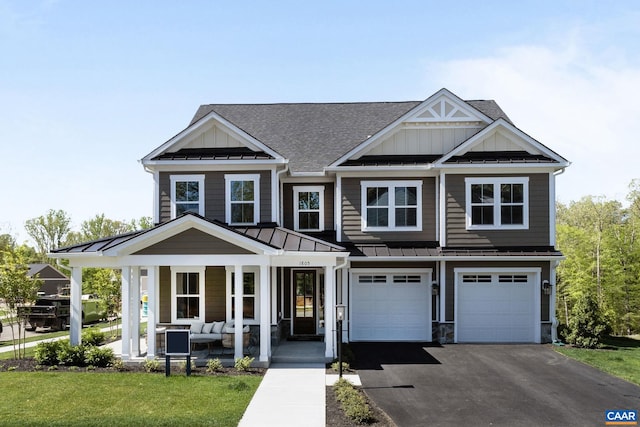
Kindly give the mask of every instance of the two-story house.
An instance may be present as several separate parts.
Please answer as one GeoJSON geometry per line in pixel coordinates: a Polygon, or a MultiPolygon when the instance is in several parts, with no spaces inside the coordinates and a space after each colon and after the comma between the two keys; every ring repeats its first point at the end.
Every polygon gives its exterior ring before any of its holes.
{"type": "MultiPolygon", "coordinates": [[[[51,256],[69,259],[72,270],[72,299],[77,312],[83,267],[116,267],[122,269],[123,358],[136,356],[140,350],[138,305],[140,269],[148,271],[149,329],[165,324],[188,324],[218,320],[235,321],[235,356],[242,356],[241,327],[250,324],[259,343],[259,361],[269,364],[273,346],[286,337],[318,337],[324,340],[327,359],[336,356],[335,304],[346,305],[345,341],[550,342],[553,333],[556,265],[563,257],[555,248],[555,178],[570,162],[516,127],[494,101],[464,101],[444,88],[423,101],[393,102],[202,105],[186,128],[140,160],[154,180],[154,228],[55,250],[51,256]]],[[[79,341],[80,319],[71,320],[71,340],[79,341]]],[[[148,334],[148,358],[155,355],[156,335],[148,334]]]]}

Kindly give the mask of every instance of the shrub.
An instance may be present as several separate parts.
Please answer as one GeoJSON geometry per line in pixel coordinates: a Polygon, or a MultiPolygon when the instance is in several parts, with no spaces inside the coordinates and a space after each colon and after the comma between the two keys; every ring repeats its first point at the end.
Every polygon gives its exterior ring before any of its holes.
{"type": "Polygon", "coordinates": [[[104,343],[106,339],[106,334],[97,328],[90,328],[82,331],[82,343],[87,346],[98,346],[104,343]]]}
{"type": "MultiPolygon", "coordinates": [[[[338,372],[339,372],[340,364],[337,360],[336,362],[333,362],[331,366],[333,371],[338,372]]],[[[350,367],[349,363],[343,361],[342,363],[342,367],[343,371],[347,371],[351,368],[350,367]]]]}
{"type": "Polygon", "coordinates": [[[126,371],[127,370],[127,366],[126,365],[122,359],[114,359],[114,360],[111,365],[111,367],[117,371],[122,372],[126,371]]]}
{"type": "Polygon", "coordinates": [[[600,346],[602,341],[608,333],[609,329],[595,299],[591,296],[587,295],[582,295],[578,300],[571,311],[572,315],[568,326],[570,331],[566,338],[568,342],[578,347],[591,348],[596,348],[600,346]]]}
{"type": "Polygon", "coordinates": [[[144,363],[144,367],[145,371],[149,373],[154,372],[161,372],[160,363],[157,359],[153,358],[155,359],[150,359],[145,361],[144,363]]]}
{"type": "Polygon", "coordinates": [[[36,361],[39,365],[55,365],[59,364],[58,353],[63,342],[64,341],[55,341],[51,342],[41,342],[37,344],[34,353],[34,357],[36,361]]]}
{"type": "Polygon", "coordinates": [[[239,358],[235,360],[235,368],[237,371],[241,371],[243,372],[249,370],[249,369],[255,358],[254,357],[244,356],[243,358],[239,358]]]}
{"type": "Polygon", "coordinates": [[[87,349],[86,354],[85,363],[94,367],[108,367],[112,365],[114,361],[114,354],[112,348],[103,348],[94,346],[87,349]]]}
{"type": "Polygon", "coordinates": [[[356,423],[361,424],[369,423],[373,421],[373,414],[365,398],[350,382],[343,378],[338,380],[334,386],[334,391],[337,399],[340,403],[342,409],[346,416],[356,423]]]}
{"type": "Polygon", "coordinates": [[[223,370],[223,365],[219,358],[214,358],[216,359],[209,359],[207,362],[206,368],[206,372],[209,373],[218,372],[223,370]]]}
{"type": "Polygon", "coordinates": [[[57,353],[57,357],[60,364],[70,366],[85,366],[86,362],[86,358],[85,354],[87,349],[84,345],[71,346],[68,341],[60,341],[60,345],[57,353]]]}

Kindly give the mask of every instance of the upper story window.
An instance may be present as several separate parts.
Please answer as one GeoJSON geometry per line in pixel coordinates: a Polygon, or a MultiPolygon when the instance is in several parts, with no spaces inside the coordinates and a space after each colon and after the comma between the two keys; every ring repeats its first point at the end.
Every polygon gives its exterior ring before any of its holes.
{"type": "Polygon", "coordinates": [[[171,187],[171,211],[172,219],[187,211],[194,212],[204,216],[204,175],[170,175],[171,187]]]}
{"type": "Polygon", "coordinates": [[[225,205],[226,219],[227,223],[233,225],[254,225],[258,223],[260,218],[259,209],[259,184],[260,178],[259,174],[249,174],[237,175],[225,174],[226,189],[225,194],[226,201],[225,205]]]}
{"type": "Polygon", "coordinates": [[[362,207],[362,231],[421,231],[422,227],[422,181],[363,181],[361,185],[362,207]]]}
{"type": "Polygon", "coordinates": [[[294,229],[301,231],[324,231],[324,186],[296,186],[294,189],[294,229]]]}
{"type": "Polygon", "coordinates": [[[466,178],[466,207],[467,229],[527,229],[529,220],[528,177],[505,177],[503,178],[466,178]]]}

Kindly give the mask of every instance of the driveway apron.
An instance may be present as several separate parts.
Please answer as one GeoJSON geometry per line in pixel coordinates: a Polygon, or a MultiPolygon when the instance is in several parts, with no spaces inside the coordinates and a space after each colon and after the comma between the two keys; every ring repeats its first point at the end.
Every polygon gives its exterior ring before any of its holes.
{"type": "Polygon", "coordinates": [[[605,426],[605,411],[612,409],[640,409],[640,387],[563,356],[547,345],[474,345],[454,344],[443,347],[417,343],[353,343],[352,347],[357,357],[360,377],[366,394],[393,419],[399,427],[422,426],[605,426]]]}

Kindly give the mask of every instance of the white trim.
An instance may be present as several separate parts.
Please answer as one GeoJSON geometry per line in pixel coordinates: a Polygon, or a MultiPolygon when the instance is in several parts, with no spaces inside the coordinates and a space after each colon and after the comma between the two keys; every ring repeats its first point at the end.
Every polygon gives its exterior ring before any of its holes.
{"type": "Polygon", "coordinates": [[[404,181],[388,180],[383,180],[379,181],[360,181],[361,191],[361,230],[370,232],[385,231],[422,231],[422,212],[424,208],[422,200],[422,189],[423,181],[419,180],[404,181]],[[367,189],[373,187],[386,187],[389,189],[388,196],[389,203],[386,207],[388,211],[388,226],[382,227],[368,226],[367,221],[367,189]],[[397,226],[395,216],[395,187],[416,187],[416,226],[397,226]]]}
{"type": "Polygon", "coordinates": [[[342,240],[342,175],[336,175],[336,181],[334,201],[334,208],[336,236],[336,242],[341,244],[342,240]]]}
{"type": "Polygon", "coordinates": [[[556,204],[555,177],[555,173],[549,173],[549,225],[549,246],[555,247],[556,241],[556,204]]]}
{"type": "MultiPolygon", "coordinates": [[[[424,112],[429,106],[440,98],[447,98],[459,108],[467,111],[471,114],[477,116],[479,120],[489,123],[493,120],[445,88],[443,88],[410,110],[359,145],[355,147],[328,166],[328,169],[334,168],[350,158],[359,156],[378,145],[386,136],[395,131],[397,127],[405,121],[409,121],[424,112]]],[[[465,121],[470,121],[466,118],[465,121]]]]}
{"type": "MultiPolygon", "coordinates": [[[[221,126],[222,130],[226,131],[242,140],[248,146],[265,152],[272,156],[277,160],[282,159],[282,156],[261,142],[239,128],[213,111],[208,114],[186,128],[147,155],[140,160],[143,165],[151,165],[159,162],[150,160],[171,149],[176,150],[181,148],[183,144],[189,142],[186,138],[193,134],[197,131],[208,126],[211,121],[217,121],[221,126]]],[[[202,129],[203,133],[207,129],[202,129]]]]}
{"type": "MultiPolygon", "coordinates": [[[[527,146],[558,162],[558,165],[550,165],[544,164],[545,167],[553,166],[562,168],[567,166],[571,163],[519,129],[502,118],[500,118],[495,121],[459,145],[439,159],[434,163],[435,167],[451,167],[444,163],[455,155],[461,155],[469,151],[475,145],[483,141],[489,134],[502,128],[518,137],[522,139],[522,142],[510,138],[511,142],[520,146],[526,151],[530,151],[527,146]]],[[[531,166],[529,163],[527,166],[531,166]]]]}
{"type": "Polygon", "coordinates": [[[198,214],[205,217],[205,193],[204,189],[205,183],[205,174],[189,175],[175,174],[170,176],[171,190],[170,198],[171,208],[171,220],[177,217],[176,209],[177,211],[176,191],[176,184],[182,182],[198,182],[198,214]]]}
{"type": "Polygon", "coordinates": [[[159,172],[157,171],[152,171],[153,179],[154,190],[153,199],[153,214],[152,218],[154,224],[158,224],[160,222],[159,217],[160,219],[160,205],[159,172]]]}
{"type": "Polygon", "coordinates": [[[171,315],[172,323],[183,324],[191,324],[195,322],[204,322],[206,317],[205,308],[205,282],[206,266],[171,266],[171,315]],[[176,300],[179,294],[177,292],[177,273],[198,273],[198,298],[199,316],[192,318],[177,318],[177,302],[176,300]]]}
{"type": "MultiPolygon", "coordinates": [[[[260,320],[261,306],[260,302],[261,270],[260,266],[249,266],[245,265],[242,267],[243,281],[245,274],[250,273],[254,274],[254,294],[247,294],[242,291],[242,302],[241,307],[243,307],[244,298],[250,296],[254,298],[254,317],[252,318],[242,317],[245,326],[248,324],[256,325],[260,324],[260,320]]],[[[235,267],[231,266],[226,266],[226,320],[230,322],[236,320],[232,316],[232,299],[235,295],[235,288],[232,284],[232,275],[235,275],[235,267]]]]}
{"type": "Polygon", "coordinates": [[[275,223],[279,222],[278,221],[279,201],[279,184],[277,178],[277,173],[275,169],[272,169],[270,177],[271,183],[271,221],[275,223]]]}
{"type": "Polygon", "coordinates": [[[441,172],[440,174],[438,186],[439,188],[439,197],[437,213],[439,211],[437,226],[439,229],[439,233],[438,240],[441,247],[446,247],[447,243],[447,229],[446,225],[447,219],[447,206],[446,177],[445,173],[441,172]]]}
{"type": "Polygon", "coordinates": [[[542,269],[539,267],[499,267],[495,268],[489,267],[480,267],[476,268],[470,267],[463,268],[454,268],[454,342],[458,343],[459,311],[459,287],[460,277],[465,273],[470,273],[492,275],[499,275],[505,273],[521,273],[533,276],[529,280],[533,287],[534,299],[532,303],[534,304],[534,313],[533,332],[534,342],[541,343],[541,298],[540,293],[541,273],[542,269]]]}
{"type": "MultiPolygon", "coordinates": [[[[324,231],[324,193],[325,187],[321,185],[319,186],[293,186],[293,201],[294,223],[294,231],[324,231]],[[315,192],[319,193],[319,206],[318,210],[319,216],[319,228],[314,229],[310,228],[306,229],[300,228],[299,219],[299,194],[302,192],[315,192]]],[[[313,209],[309,209],[305,211],[310,213],[317,211],[313,209]]]]}
{"type": "MultiPolygon", "coordinates": [[[[260,174],[224,174],[225,182],[225,222],[231,225],[256,225],[260,220],[260,174]],[[237,181],[253,181],[254,187],[254,198],[253,202],[254,221],[249,223],[235,223],[231,221],[231,183],[237,181]]],[[[242,203],[249,204],[249,202],[239,201],[235,201],[232,203],[242,203]]]]}
{"type": "MultiPolygon", "coordinates": [[[[465,180],[465,204],[466,230],[520,230],[529,228],[529,177],[467,177],[465,180]],[[523,184],[523,224],[502,224],[501,215],[501,208],[502,206],[500,188],[502,184],[523,184]],[[493,185],[493,200],[492,204],[493,210],[493,224],[472,224],[472,196],[471,185],[488,184],[493,185]]],[[[488,202],[483,205],[489,205],[488,202]]]]}
{"type": "Polygon", "coordinates": [[[442,261],[440,264],[440,271],[439,286],[440,292],[439,296],[440,300],[440,316],[439,323],[446,323],[446,297],[447,293],[446,290],[447,286],[446,275],[446,261],[442,261]]]}

